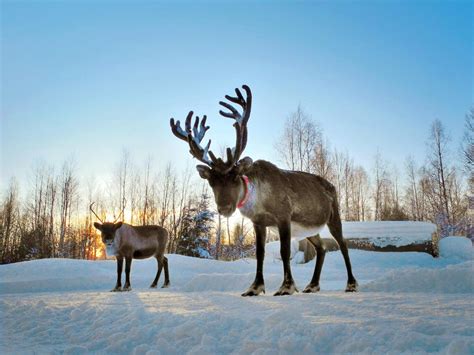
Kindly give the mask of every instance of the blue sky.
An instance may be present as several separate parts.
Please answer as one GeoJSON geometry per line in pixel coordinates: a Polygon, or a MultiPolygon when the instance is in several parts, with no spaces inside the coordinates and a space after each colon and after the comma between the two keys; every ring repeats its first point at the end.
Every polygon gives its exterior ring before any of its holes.
{"type": "Polygon", "coordinates": [[[214,151],[235,141],[231,122],[218,116],[218,100],[245,82],[252,88],[254,96],[253,112],[249,124],[249,140],[245,154],[278,162],[274,146],[283,128],[285,118],[300,105],[320,124],[332,146],[349,153],[356,162],[370,169],[376,149],[390,162],[402,168],[405,157],[411,154],[422,163],[430,123],[436,118],[442,119],[458,149],[465,114],[473,104],[473,10],[471,2],[386,2],[251,2],[247,1],[205,2],[114,2],[104,1],[40,2],[8,2],[2,1],[1,149],[2,185],[13,175],[25,180],[36,161],[42,160],[58,166],[65,159],[74,155],[81,177],[105,174],[115,166],[124,147],[140,165],[150,154],[159,168],[172,158],[181,166],[193,162],[185,145],[172,136],[168,123],[171,116],[183,119],[191,108],[198,114],[207,114],[214,151]]]}

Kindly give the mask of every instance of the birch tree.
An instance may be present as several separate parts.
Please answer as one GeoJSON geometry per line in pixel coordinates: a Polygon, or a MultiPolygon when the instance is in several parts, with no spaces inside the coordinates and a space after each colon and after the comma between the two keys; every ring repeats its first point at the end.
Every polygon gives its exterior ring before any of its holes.
{"type": "Polygon", "coordinates": [[[434,208],[435,208],[438,215],[437,218],[444,218],[447,224],[452,224],[451,212],[449,206],[449,202],[447,186],[447,179],[449,175],[449,168],[446,164],[447,148],[449,142],[449,138],[446,133],[445,129],[440,120],[436,119],[432,124],[430,130],[430,134],[427,142],[428,150],[428,165],[427,172],[431,181],[432,193],[434,195],[432,199],[434,208]]]}
{"type": "Polygon", "coordinates": [[[68,232],[71,226],[72,207],[78,197],[78,181],[75,175],[75,163],[71,160],[64,163],[61,171],[60,190],[60,204],[59,208],[60,218],[59,241],[59,255],[63,257],[67,256],[65,241],[68,232]]]}
{"type": "Polygon", "coordinates": [[[469,178],[470,190],[471,194],[474,194],[474,106],[466,116],[465,121],[465,130],[463,140],[462,149],[464,160],[464,166],[469,178]]]}
{"type": "Polygon", "coordinates": [[[314,157],[318,143],[321,139],[321,132],[319,126],[298,106],[297,110],[286,119],[284,131],[282,136],[278,141],[275,146],[285,164],[289,169],[308,172],[312,172],[314,157]]]}

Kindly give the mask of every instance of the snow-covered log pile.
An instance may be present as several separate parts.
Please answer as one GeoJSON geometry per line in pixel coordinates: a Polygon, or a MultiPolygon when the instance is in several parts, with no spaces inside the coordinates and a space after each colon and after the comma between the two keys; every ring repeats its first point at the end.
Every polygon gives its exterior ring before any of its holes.
{"type": "MultiPolygon", "coordinates": [[[[376,221],[372,222],[343,222],[343,233],[350,249],[356,249],[385,252],[405,252],[410,251],[427,253],[433,256],[438,256],[436,225],[428,222],[400,221],[376,221]]],[[[305,239],[299,241],[293,240],[291,257],[298,263],[304,263],[312,260],[315,256],[315,251],[311,244],[305,239]]],[[[319,234],[323,238],[328,251],[338,250],[339,248],[335,240],[333,238],[327,226],[319,234]]],[[[268,243],[267,248],[268,253],[279,259],[279,241],[268,243]]]]}
{"type": "MultiPolygon", "coordinates": [[[[349,248],[357,249],[390,252],[405,251],[410,251],[425,252],[434,256],[438,256],[436,237],[436,225],[429,222],[399,221],[376,221],[372,222],[343,222],[343,232],[348,244],[349,248]]],[[[324,239],[329,250],[335,250],[339,249],[336,243],[332,237],[327,227],[321,233],[321,237],[324,239]]]]}

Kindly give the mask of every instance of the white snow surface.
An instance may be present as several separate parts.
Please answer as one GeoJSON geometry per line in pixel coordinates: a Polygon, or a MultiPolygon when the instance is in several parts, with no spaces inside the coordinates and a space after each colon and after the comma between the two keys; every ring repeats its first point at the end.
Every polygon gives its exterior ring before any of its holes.
{"type": "MultiPolygon", "coordinates": [[[[114,284],[116,264],[114,260],[94,261],[47,259],[0,266],[0,353],[128,353],[136,354],[233,353],[273,354],[278,353],[433,353],[474,354],[474,262],[472,258],[472,245],[452,239],[445,239],[446,257],[434,258],[424,253],[380,253],[356,250],[350,250],[354,273],[360,285],[360,293],[345,293],[346,273],[342,257],[339,251],[327,253],[322,273],[321,290],[318,294],[300,294],[273,298],[272,293],[278,289],[283,277],[281,262],[267,258],[264,269],[267,294],[252,298],[239,296],[253,281],[256,262],[250,259],[228,262],[193,258],[168,254],[171,284],[169,289],[148,289],[156,271],[156,259],[134,260],[132,266],[132,292],[109,293],[114,284]]],[[[291,265],[298,289],[302,290],[311,278],[314,267],[313,261],[303,265],[291,265]]]]}

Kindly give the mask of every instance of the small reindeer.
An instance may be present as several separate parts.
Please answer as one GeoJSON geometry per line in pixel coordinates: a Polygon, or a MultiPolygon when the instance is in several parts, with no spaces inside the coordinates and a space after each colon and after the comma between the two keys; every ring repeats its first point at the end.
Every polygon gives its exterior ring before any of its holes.
{"type": "Polygon", "coordinates": [[[107,255],[115,255],[117,262],[117,280],[115,288],[110,291],[131,291],[130,275],[132,259],[145,259],[153,256],[157,259],[158,267],[156,276],[150,287],[155,289],[164,266],[165,280],[162,288],[168,287],[170,283],[169,278],[168,261],[164,254],[168,240],[168,234],[167,230],[159,226],[154,225],[142,226],[134,226],[121,222],[117,222],[118,218],[113,222],[103,222],[101,218],[92,210],[93,202],[90,206],[91,212],[99,219],[101,223],[94,222],[94,227],[101,231],[101,238],[106,247],[107,255]],[[123,289],[121,287],[121,277],[124,257],[125,259],[125,268],[126,280],[123,289]]]}
{"type": "Polygon", "coordinates": [[[252,101],[251,89],[245,84],[246,100],[238,88],[235,97],[225,95],[226,99],[242,108],[242,115],[235,107],[225,102],[219,103],[229,111],[219,111],[222,116],[235,120],[236,140],[235,147],[226,150],[227,160],[218,158],[209,150],[211,141],[203,148],[200,143],[209,128],[206,124],[206,116],[200,121],[198,116],[192,126],[192,110],[187,116],[184,129],[172,118],[170,123],[173,134],[188,143],[191,154],[206,165],[196,165],[200,176],[208,181],[213,191],[219,213],[225,216],[231,216],[236,209],[253,222],[256,238],[257,270],[255,280],[243,296],[255,296],[265,291],[263,275],[264,252],[267,227],[278,230],[280,238],[280,248],[284,272],[284,279],[280,288],[274,295],[289,295],[297,291],[291,272],[290,263],[290,249],[291,237],[307,238],[316,249],[317,259],[312,279],[303,292],[316,292],[320,289],[319,280],[326,250],[318,233],[326,224],[339,245],[345,262],[348,276],[346,291],[356,291],[357,283],[353,275],[347,246],[343,237],[337,196],[335,187],[322,177],[303,172],[280,169],[268,161],[260,160],[254,162],[248,157],[239,160],[247,142],[247,122],[250,116],[252,101]]]}

